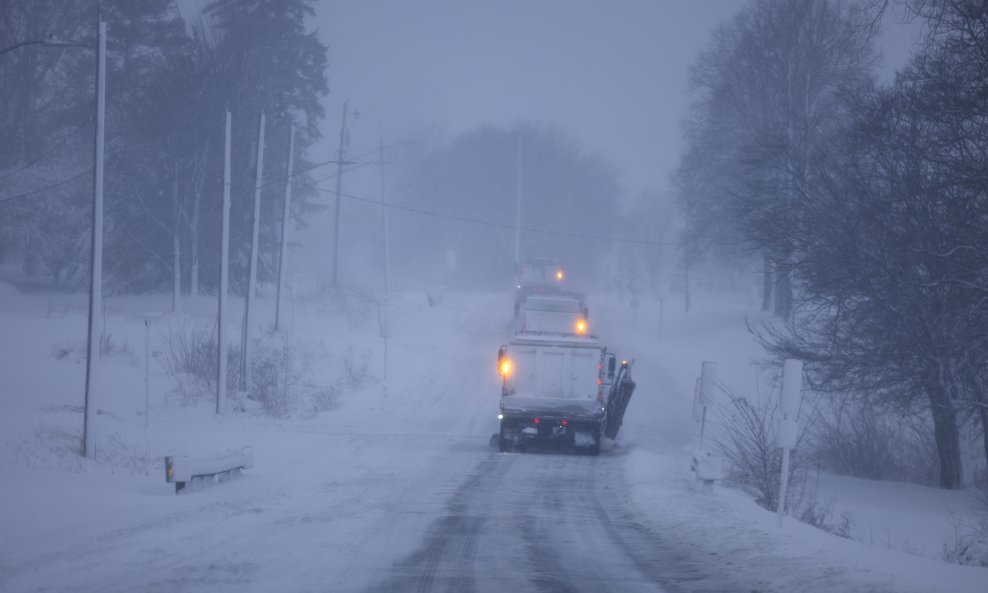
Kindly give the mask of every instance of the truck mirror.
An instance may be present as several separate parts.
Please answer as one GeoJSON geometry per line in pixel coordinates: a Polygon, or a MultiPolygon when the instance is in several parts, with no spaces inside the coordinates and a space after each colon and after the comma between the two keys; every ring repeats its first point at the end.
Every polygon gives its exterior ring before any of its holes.
{"type": "Polygon", "coordinates": [[[608,376],[612,379],[615,373],[616,363],[616,359],[614,355],[609,355],[608,360],[608,376]]]}

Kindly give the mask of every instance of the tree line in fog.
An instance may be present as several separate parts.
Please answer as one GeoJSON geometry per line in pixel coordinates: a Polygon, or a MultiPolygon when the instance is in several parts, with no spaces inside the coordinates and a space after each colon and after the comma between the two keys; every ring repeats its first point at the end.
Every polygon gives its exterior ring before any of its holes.
{"type": "Polygon", "coordinates": [[[864,409],[901,418],[926,418],[934,430],[941,487],[956,488],[962,484],[961,448],[964,434],[978,433],[988,459],[988,251],[988,7],[979,0],[929,0],[859,3],[837,0],[753,0],[737,16],[717,29],[693,70],[691,107],[685,151],[676,174],[677,195],[686,215],[686,260],[725,258],[748,262],[764,274],[763,306],[780,320],[751,325],[775,357],[803,359],[813,389],[837,398],[851,397],[864,409]],[[888,84],[877,81],[875,39],[880,20],[900,11],[924,26],[922,42],[888,84]]]}

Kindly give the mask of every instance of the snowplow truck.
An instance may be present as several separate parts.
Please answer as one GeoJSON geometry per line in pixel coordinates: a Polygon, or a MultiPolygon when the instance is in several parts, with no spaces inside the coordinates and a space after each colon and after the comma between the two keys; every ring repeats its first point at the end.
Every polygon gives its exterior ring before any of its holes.
{"type": "Polygon", "coordinates": [[[522,303],[520,313],[516,315],[516,321],[515,325],[519,333],[534,331],[543,331],[565,333],[586,334],[588,327],[588,308],[583,294],[574,292],[560,292],[555,294],[531,295],[522,303]]]}
{"type": "Polygon", "coordinates": [[[514,317],[518,318],[526,300],[530,295],[549,294],[556,293],[562,290],[564,285],[565,275],[563,268],[556,260],[545,258],[524,257],[515,266],[514,317]]]}
{"type": "Polygon", "coordinates": [[[615,439],[635,386],[630,376],[631,364],[623,361],[618,372],[616,357],[599,344],[595,335],[577,335],[559,332],[521,332],[507,345],[500,347],[498,354],[498,369],[502,382],[497,443],[500,451],[519,450],[537,446],[565,448],[588,455],[599,455],[602,437],[615,439]]]}

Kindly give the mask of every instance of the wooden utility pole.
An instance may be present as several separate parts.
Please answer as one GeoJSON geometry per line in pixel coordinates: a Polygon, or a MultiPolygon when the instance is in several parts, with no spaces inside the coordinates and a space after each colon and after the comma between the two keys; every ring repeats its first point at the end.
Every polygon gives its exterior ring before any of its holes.
{"type": "Polygon", "coordinates": [[[173,218],[174,220],[172,232],[173,245],[173,294],[172,313],[177,315],[181,310],[181,258],[180,229],[182,214],[179,201],[179,164],[177,160],[174,163],[173,184],[172,188],[173,200],[173,218]]]}
{"type": "Polygon", "coordinates": [[[96,413],[96,404],[97,366],[100,356],[100,349],[103,326],[102,291],[103,213],[105,101],[106,53],[106,25],[100,17],[98,25],[98,44],[96,86],[97,95],[96,105],[94,191],[92,219],[91,256],[91,277],[89,301],[86,378],[84,408],[83,452],[86,457],[95,459],[95,436],[93,428],[93,419],[96,413]]]}
{"type": "Polygon", "coordinates": [[[228,278],[230,207],[230,185],[231,115],[228,109],[226,115],[223,184],[221,242],[220,279],[218,301],[217,328],[217,346],[218,354],[217,377],[216,413],[221,415],[224,411],[227,388],[227,336],[226,321],[224,316],[228,290],[228,278]]]}
{"type": "Polygon", "coordinates": [[[275,331],[280,332],[282,328],[282,320],[283,300],[287,271],[286,265],[287,261],[289,221],[294,156],[295,129],[293,125],[290,130],[288,162],[281,233],[281,242],[279,254],[279,275],[276,299],[275,331]]]}
{"type": "Polygon", "coordinates": [[[259,242],[259,224],[261,193],[261,187],[263,176],[263,166],[265,131],[265,115],[263,110],[260,115],[259,123],[255,180],[254,204],[252,224],[252,238],[250,248],[249,274],[244,315],[244,323],[242,335],[241,380],[240,389],[246,390],[252,365],[251,352],[251,343],[252,323],[251,316],[257,279],[257,266],[259,242]]]}
{"type": "Polygon", "coordinates": [[[337,163],[336,194],[334,226],[334,244],[333,261],[331,282],[333,287],[337,287],[338,281],[339,259],[341,240],[340,242],[342,186],[342,181],[344,158],[344,154],[346,135],[346,127],[348,107],[348,100],[344,102],[342,115],[337,163]]]}
{"type": "Polygon", "coordinates": [[[521,230],[521,215],[522,193],[522,142],[521,129],[519,133],[517,144],[516,186],[516,205],[514,255],[514,260],[516,267],[520,264],[521,230]]]}
{"type": "Polygon", "coordinates": [[[382,224],[384,267],[384,297],[382,305],[380,325],[380,332],[383,340],[384,386],[383,393],[386,398],[388,394],[388,354],[390,331],[389,302],[390,284],[390,261],[388,215],[388,208],[385,187],[385,179],[384,170],[385,162],[383,138],[381,138],[379,146],[379,158],[380,186],[382,210],[382,224]]]}

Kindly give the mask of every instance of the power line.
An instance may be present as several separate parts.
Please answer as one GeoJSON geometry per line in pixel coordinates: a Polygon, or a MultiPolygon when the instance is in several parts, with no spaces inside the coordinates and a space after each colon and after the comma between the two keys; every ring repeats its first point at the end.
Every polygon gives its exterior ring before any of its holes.
{"type": "MultiPolygon", "coordinates": [[[[294,171],[290,176],[284,175],[274,178],[267,179],[258,189],[263,189],[282,181],[304,174],[321,167],[332,164],[336,164],[338,159],[326,160],[301,169],[294,171]]],[[[344,173],[366,165],[377,164],[375,161],[360,163],[349,163],[355,166],[343,170],[344,173]]],[[[375,148],[353,156],[352,159],[360,159],[375,153],[379,150],[375,148]]],[[[332,174],[314,181],[319,182],[335,178],[337,174],[332,172],[332,174]]],[[[407,141],[400,141],[384,146],[386,148],[409,142],[407,141]]],[[[246,189],[246,186],[239,186],[239,189],[246,189]]]]}
{"type": "MultiPolygon", "coordinates": [[[[520,230],[526,232],[600,241],[658,246],[682,246],[681,243],[620,238],[601,235],[594,235],[528,227],[450,214],[388,202],[367,198],[341,192],[340,196],[357,201],[449,220],[510,230],[520,230]]],[[[334,190],[313,186],[303,185],[303,187],[325,193],[336,194],[334,190]]]]}
{"type": "Polygon", "coordinates": [[[88,123],[92,121],[92,117],[88,116],[70,131],[61,138],[55,144],[45,151],[36,159],[24,165],[19,168],[1,175],[0,179],[5,179],[10,176],[25,170],[35,165],[41,161],[54,151],[63,145],[83,127],[88,123]]]}
{"type": "Polygon", "coordinates": [[[23,198],[42,193],[67,184],[86,175],[92,174],[92,169],[87,169],[71,177],[45,187],[35,190],[12,196],[9,196],[0,198],[0,203],[12,200],[23,198]]]}

